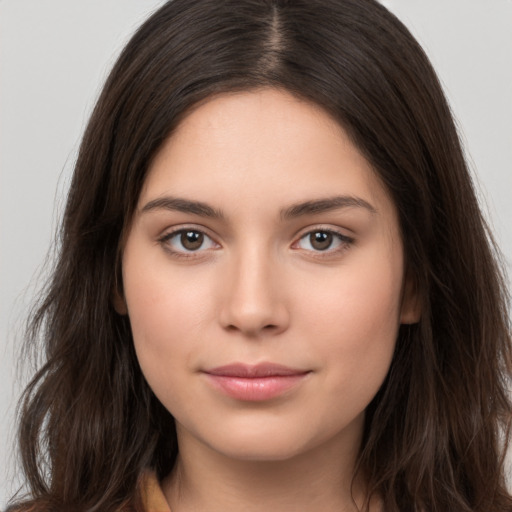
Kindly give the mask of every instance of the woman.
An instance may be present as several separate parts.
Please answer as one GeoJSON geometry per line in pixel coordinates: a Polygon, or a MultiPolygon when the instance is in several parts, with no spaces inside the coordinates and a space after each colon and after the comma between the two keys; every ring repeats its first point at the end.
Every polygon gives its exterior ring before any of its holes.
{"type": "Polygon", "coordinates": [[[369,0],[261,1],[176,0],[166,4],[142,26],[125,48],[105,85],[83,139],[64,217],[60,257],[49,291],[33,321],[30,340],[42,335],[48,360],[25,392],[20,427],[20,450],[32,495],[12,510],[378,510],[495,511],[512,510],[512,500],[505,487],[503,462],[511,411],[506,385],[511,374],[510,338],[505,289],[489,235],[480,214],[451,115],[435,75],[422,50],[399,21],[377,3],[369,0]]]}

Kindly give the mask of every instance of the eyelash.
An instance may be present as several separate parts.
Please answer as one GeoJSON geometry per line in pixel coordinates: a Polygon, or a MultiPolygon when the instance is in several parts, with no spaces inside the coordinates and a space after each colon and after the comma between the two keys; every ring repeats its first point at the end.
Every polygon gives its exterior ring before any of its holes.
{"type": "Polygon", "coordinates": [[[309,252],[311,252],[314,257],[320,258],[324,258],[337,255],[346,250],[354,243],[354,239],[332,228],[323,228],[319,227],[314,229],[309,229],[307,232],[303,233],[297,241],[293,243],[292,247],[298,245],[301,241],[310,239],[309,244],[311,247],[311,241],[310,237],[315,234],[323,234],[332,236],[332,242],[325,250],[305,249],[309,252]],[[335,243],[336,239],[338,243],[336,247],[332,248],[332,244],[335,243]]]}
{"type": "Polygon", "coordinates": [[[191,233],[198,234],[204,237],[205,240],[209,240],[211,244],[218,245],[206,232],[200,229],[191,227],[190,228],[184,227],[167,233],[157,240],[164,248],[167,251],[174,257],[181,258],[190,258],[197,257],[199,252],[203,252],[201,250],[203,243],[201,245],[198,250],[188,250],[184,248],[181,250],[177,250],[172,248],[170,241],[174,238],[187,233],[191,233]]]}
{"type": "MultiPolygon", "coordinates": [[[[300,250],[297,246],[301,241],[306,240],[314,234],[320,233],[333,236],[333,239],[337,239],[338,245],[332,250],[332,242],[325,250],[305,249],[305,250],[312,253],[316,257],[326,257],[335,255],[347,249],[354,243],[354,239],[345,235],[338,231],[331,228],[320,228],[311,229],[304,233],[292,244],[292,248],[300,250]]],[[[191,227],[190,228],[184,227],[172,231],[159,238],[158,241],[173,257],[182,258],[192,258],[197,257],[200,253],[213,247],[203,248],[204,241],[200,245],[197,250],[188,250],[184,248],[180,250],[173,249],[170,242],[174,237],[182,236],[187,233],[193,233],[203,237],[203,240],[208,240],[211,245],[219,245],[204,231],[200,229],[191,227]]]]}

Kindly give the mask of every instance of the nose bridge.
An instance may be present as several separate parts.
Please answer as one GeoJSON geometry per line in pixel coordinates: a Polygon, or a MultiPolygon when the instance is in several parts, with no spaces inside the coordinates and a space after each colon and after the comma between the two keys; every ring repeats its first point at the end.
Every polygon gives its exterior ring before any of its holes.
{"type": "Polygon", "coordinates": [[[249,335],[257,335],[263,332],[279,332],[287,327],[289,316],[285,306],[278,259],[271,249],[262,244],[249,241],[235,251],[230,261],[225,281],[225,293],[222,307],[221,320],[225,328],[242,332],[249,335]]]}

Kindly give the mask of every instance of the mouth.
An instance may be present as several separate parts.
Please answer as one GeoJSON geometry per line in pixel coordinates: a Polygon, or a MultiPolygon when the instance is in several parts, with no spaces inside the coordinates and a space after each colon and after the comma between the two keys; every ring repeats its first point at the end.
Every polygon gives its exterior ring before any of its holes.
{"type": "Polygon", "coordinates": [[[272,363],[263,363],[256,365],[248,365],[240,363],[236,363],[206,370],[203,372],[214,389],[236,400],[256,402],[270,400],[280,396],[292,390],[308,377],[311,371],[289,367],[272,363]]]}

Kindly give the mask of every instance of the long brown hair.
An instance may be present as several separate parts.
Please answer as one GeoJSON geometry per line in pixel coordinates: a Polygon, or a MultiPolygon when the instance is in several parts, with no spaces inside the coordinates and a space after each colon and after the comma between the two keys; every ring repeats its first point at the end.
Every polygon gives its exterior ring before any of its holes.
{"type": "Polygon", "coordinates": [[[83,137],[60,234],[60,254],[52,279],[28,330],[27,343],[35,350],[44,351],[46,361],[26,389],[21,403],[19,436],[21,459],[31,495],[18,506],[20,510],[111,511],[138,509],[137,482],[149,467],[161,477],[172,470],[178,450],[172,416],[156,399],[142,375],[135,356],[128,318],[117,314],[111,302],[113,292],[121,286],[119,267],[122,237],[130,222],[148,167],[164,141],[190,109],[213,94],[264,87],[281,88],[318,105],[339,121],[387,187],[398,211],[408,273],[412,275],[423,305],[421,322],[401,328],[388,377],[367,410],[364,436],[357,468],[366,477],[369,493],[381,497],[386,511],[511,511],[512,500],[505,487],[503,459],[512,419],[508,387],[512,373],[511,340],[507,296],[494,245],[478,205],[450,110],[429,60],[405,27],[375,0],[175,0],[165,4],[142,25],[125,48],[107,80],[83,137]]]}

